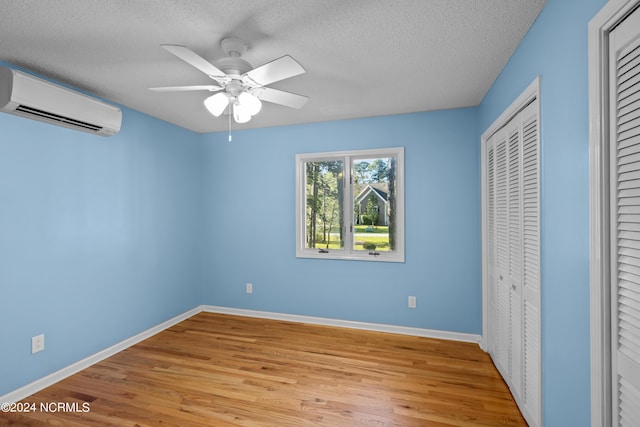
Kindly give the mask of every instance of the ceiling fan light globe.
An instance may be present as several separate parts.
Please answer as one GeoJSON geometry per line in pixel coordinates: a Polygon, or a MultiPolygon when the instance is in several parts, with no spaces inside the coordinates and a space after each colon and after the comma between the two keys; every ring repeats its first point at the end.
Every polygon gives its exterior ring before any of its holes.
{"type": "Polygon", "coordinates": [[[262,106],[262,102],[258,98],[252,94],[248,92],[244,92],[239,95],[238,100],[239,103],[242,107],[250,116],[254,116],[260,111],[262,106]]]}
{"type": "Polygon", "coordinates": [[[226,93],[221,92],[216,94],[205,99],[204,104],[207,109],[210,113],[216,117],[219,117],[225,110],[229,103],[229,99],[226,93]]]}
{"type": "Polygon", "coordinates": [[[238,103],[234,103],[233,108],[233,114],[234,120],[238,123],[245,123],[249,121],[250,121],[251,117],[252,117],[242,105],[238,103]]]}

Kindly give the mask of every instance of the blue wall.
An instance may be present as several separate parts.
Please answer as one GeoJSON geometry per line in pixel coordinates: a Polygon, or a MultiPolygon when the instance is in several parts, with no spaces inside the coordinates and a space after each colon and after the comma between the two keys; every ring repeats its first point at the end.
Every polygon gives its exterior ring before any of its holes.
{"type": "Polygon", "coordinates": [[[0,113],[0,358],[0,396],[186,311],[200,303],[200,264],[199,231],[202,205],[200,140],[198,135],[124,108],[122,131],[116,136],[105,138],[0,113]],[[45,333],[45,351],[32,355],[30,337],[45,333]]]}
{"type": "Polygon", "coordinates": [[[203,304],[213,305],[480,334],[482,329],[481,306],[480,162],[476,109],[451,110],[235,132],[230,144],[225,133],[204,135],[206,170],[204,174],[205,209],[204,238],[203,304]],[[295,258],[295,154],[301,153],[363,149],[405,146],[406,264],[295,258]],[[417,296],[417,309],[407,309],[408,295],[417,296]],[[254,294],[245,294],[246,282],[254,283],[254,294]]]}
{"type": "Polygon", "coordinates": [[[542,153],[541,252],[543,403],[544,426],[590,426],[589,293],[589,170],[587,24],[606,2],[605,0],[549,0],[542,12],[479,107],[480,132],[484,131],[533,80],[536,76],[541,75],[541,135],[542,153]]]}

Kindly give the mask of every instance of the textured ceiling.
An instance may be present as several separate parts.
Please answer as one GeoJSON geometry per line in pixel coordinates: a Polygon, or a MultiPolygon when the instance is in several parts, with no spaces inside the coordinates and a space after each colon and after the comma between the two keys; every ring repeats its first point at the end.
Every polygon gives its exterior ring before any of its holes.
{"type": "Polygon", "coordinates": [[[212,62],[226,55],[218,45],[221,39],[232,35],[246,40],[250,46],[243,58],[256,67],[286,54],[292,55],[307,70],[306,74],[275,83],[271,87],[309,96],[310,100],[300,111],[266,102],[261,112],[245,125],[233,124],[234,129],[273,126],[473,106],[479,103],[544,5],[545,0],[146,0],[1,0],[0,5],[0,59],[196,132],[224,131],[228,126],[227,117],[215,118],[206,111],[202,103],[210,92],[159,93],[148,91],[147,87],[210,84],[215,82],[161,48],[160,44],[182,44],[212,62]]]}

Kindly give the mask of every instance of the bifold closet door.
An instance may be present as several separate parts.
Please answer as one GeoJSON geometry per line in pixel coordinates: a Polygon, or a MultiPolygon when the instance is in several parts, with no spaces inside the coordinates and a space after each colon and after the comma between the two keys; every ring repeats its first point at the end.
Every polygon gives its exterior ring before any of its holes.
{"type": "Polygon", "coordinates": [[[498,369],[508,384],[527,421],[532,425],[540,425],[540,362],[539,269],[539,160],[538,105],[535,99],[489,138],[485,145],[486,219],[486,267],[488,282],[488,315],[489,351],[498,369]]]}
{"type": "Polygon", "coordinates": [[[508,286],[509,254],[508,227],[508,162],[507,141],[505,132],[501,130],[496,136],[494,141],[495,159],[495,210],[494,219],[495,241],[494,292],[496,300],[496,320],[495,361],[496,365],[504,377],[510,377],[510,338],[511,333],[510,316],[510,300],[508,286]]]}
{"type": "Polygon", "coordinates": [[[611,320],[612,406],[613,426],[637,426],[640,419],[640,10],[636,10],[611,32],[610,39],[611,118],[610,154],[611,210],[611,320]]]}
{"type": "Polygon", "coordinates": [[[522,226],[522,293],[523,365],[522,403],[524,407],[523,412],[531,425],[541,425],[541,347],[540,284],[540,158],[539,113],[538,101],[536,100],[521,112],[522,164],[522,210],[521,214],[522,226]]]}

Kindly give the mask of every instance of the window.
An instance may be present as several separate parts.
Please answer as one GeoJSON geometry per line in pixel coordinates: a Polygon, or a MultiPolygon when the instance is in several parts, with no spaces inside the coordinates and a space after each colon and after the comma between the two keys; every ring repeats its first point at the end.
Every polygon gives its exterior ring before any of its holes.
{"type": "Polygon", "coordinates": [[[404,147],[344,152],[301,154],[296,156],[296,257],[404,262],[404,147]]]}

